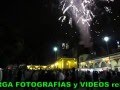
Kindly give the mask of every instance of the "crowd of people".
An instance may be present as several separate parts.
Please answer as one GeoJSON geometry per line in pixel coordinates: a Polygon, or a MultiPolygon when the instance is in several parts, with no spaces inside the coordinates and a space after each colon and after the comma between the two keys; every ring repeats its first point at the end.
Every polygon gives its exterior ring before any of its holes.
{"type": "MultiPolygon", "coordinates": [[[[32,81],[36,82],[45,81],[63,81],[78,82],[91,81],[95,82],[93,81],[106,82],[120,82],[120,72],[118,71],[107,70],[105,71],[92,71],[94,72],[88,71],[82,71],[74,68],[72,69],[62,70],[56,69],[58,70],[33,70],[23,69],[18,68],[14,69],[3,69],[1,73],[2,73],[2,77],[1,81],[9,81],[7,82],[11,81],[13,82],[20,81],[18,82],[24,81],[28,81],[32,82],[32,81]]],[[[75,90],[73,89],[69,89],[71,88],[65,89],[66,88],[62,89],[55,88],[53,89],[44,89],[47,90],[75,90]]],[[[41,88],[37,89],[35,90],[45,90],[41,88]]],[[[99,90],[97,89],[88,89],[91,90],[99,90]]],[[[107,88],[108,89],[102,89],[105,90],[111,90],[107,88]]],[[[82,90],[88,90],[86,89],[79,89],[82,90]]],[[[27,90],[26,88],[25,90],[27,90]]],[[[78,88],[77,90],[79,90],[78,88]]]]}

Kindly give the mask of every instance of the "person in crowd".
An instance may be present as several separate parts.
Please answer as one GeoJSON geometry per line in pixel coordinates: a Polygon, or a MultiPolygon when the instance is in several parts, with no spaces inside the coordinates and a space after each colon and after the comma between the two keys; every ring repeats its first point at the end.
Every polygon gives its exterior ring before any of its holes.
{"type": "Polygon", "coordinates": [[[93,71],[93,81],[98,81],[98,72],[97,71],[93,71]]]}
{"type": "Polygon", "coordinates": [[[86,81],[92,81],[92,78],[90,74],[90,71],[87,71],[85,75],[86,81]]]}
{"type": "Polygon", "coordinates": [[[3,70],[4,69],[0,68],[0,81],[2,81],[3,77],[3,70]]]}
{"type": "Polygon", "coordinates": [[[71,78],[72,76],[71,81],[73,81],[73,82],[77,80],[75,68],[72,68],[71,76],[71,78]]]}
{"type": "Polygon", "coordinates": [[[8,81],[12,81],[13,75],[12,74],[12,70],[10,69],[8,69],[8,81]]]}
{"type": "Polygon", "coordinates": [[[65,79],[65,75],[63,74],[62,70],[59,70],[58,75],[58,79],[59,81],[63,81],[65,79]]]}
{"type": "Polygon", "coordinates": [[[20,82],[22,78],[22,74],[23,76],[21,69],[18,69],[17,76],[17,81],[19,81],[20,82]]]}
{"type": "Polygon", "coordinates": [[[1,71],[3,71],[3,76],[2,81],[7,81],[8,76],[7,73],[7,69],[5,68],[1,71]]]}

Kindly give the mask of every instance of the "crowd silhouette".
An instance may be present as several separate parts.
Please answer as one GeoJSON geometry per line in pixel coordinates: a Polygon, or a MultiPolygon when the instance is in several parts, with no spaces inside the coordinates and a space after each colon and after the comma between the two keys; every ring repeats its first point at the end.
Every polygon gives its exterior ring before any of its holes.
{"type": "MultiPolygon", "coordinates": [[[[118,71],[109,70],[99,71],[82,71],[74,68],[72,69],[68,69],[62,70],[58,69],[54,70],[31,70],[18,68],[14,69],[8,69],[6,68],[2,70],[2,77],[1,82],[5,82],[3,81],[10,82],[24,82],[22,81],[27,82],[27,81],[34,82],[38,82],[42,81],[40,82],[47,81],[62,81],[67,82],[65,81],[76,82],[87,82],[85,81],[94,82],[111,82],[109,83],[116,82],[120,82],[120,72],[118,71]]],[[[14,90],[73,90],[75,89],[72,89],[72,87],[70,88],[46,88],[48,89],[44,88],[27,88],[17,89],[17,88],[14,90]]],[[[111,87],[107,88],[79,88],[75,90],[78,90],[114,90],[112,89],[111,88],[111,87]]],[[[117,87],[116,89],[118,89],[117,87]]]]}

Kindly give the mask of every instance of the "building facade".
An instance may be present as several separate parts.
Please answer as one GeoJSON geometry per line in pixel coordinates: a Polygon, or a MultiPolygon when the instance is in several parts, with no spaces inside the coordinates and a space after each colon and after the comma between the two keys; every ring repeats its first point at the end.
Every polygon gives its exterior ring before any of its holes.
{"type": "Polygon", "coordinates": [[[120,68],[120,53],[114,53],[116,54],[112,54],[108,56],[104,57],[97,58],[90,60],[83,61],[81,60],[80,59],[79,57],[79,68],[106,68],[104,67],[109,68],[113,70],[115,70],[116,68],[120,68]]]}

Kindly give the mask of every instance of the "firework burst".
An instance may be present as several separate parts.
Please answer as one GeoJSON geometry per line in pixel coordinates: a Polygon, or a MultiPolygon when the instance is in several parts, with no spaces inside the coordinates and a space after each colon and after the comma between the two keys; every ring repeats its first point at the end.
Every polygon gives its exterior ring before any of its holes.
{"type": "MultiPolygon", "coordinates": [[[[96,3],[95,1],[97,0],[62,0],[61,2],[60,0],[60,5],[62,10],[63,16],[62,16],[58,19],[63,23],[66,19],[67,18],[66,15],[69,17],[69,22],[68,22],[72,27],[72,21],[76,21],[74,22],[76,23],[78,27],[80,32],[81,40],[80,44],[82,44],[86,46],[87,47],[91,46],[90,37],[91,37],[90,34],[89,29],[90,31],[91,22],[94,18],[96,15],[94,13],[96,10],[97,8],[96,3]]],[[[103,8],[107,11],[105,12],[111,13],[111,8],[106,6],[103,8]]],[[[111,3],[109,2],[114,2],[114,0],[100,0],[98,1],[106,2],[111,3]]]]}

